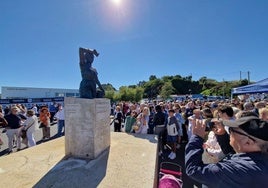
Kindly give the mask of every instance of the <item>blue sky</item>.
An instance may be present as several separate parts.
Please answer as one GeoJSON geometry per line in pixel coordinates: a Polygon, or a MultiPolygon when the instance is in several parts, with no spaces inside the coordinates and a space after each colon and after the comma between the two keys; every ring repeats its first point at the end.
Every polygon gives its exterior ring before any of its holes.
{"type": "Polygon", "coordinates": [[[0,57],[1,73],[0,86],[35,87],[78,89],[81,80],[78,51],[79,47],[95,48],[100,54],[93,63],[99,74],[99,79],[102,84],[110,83],[117,89],[121,86],[134,85],[143,80],[148,81],[150,74],[159,77],[170,75],[192,76],[194,81],[204,76],[221,81],[239,80],[242,71],[242,79],[246,79],[249,70],[251,81],[257,81],[267,78],[268,62],[268,0],[122,0],[117,4],[112,0],[24,0],[0,1],[0,57]]]}

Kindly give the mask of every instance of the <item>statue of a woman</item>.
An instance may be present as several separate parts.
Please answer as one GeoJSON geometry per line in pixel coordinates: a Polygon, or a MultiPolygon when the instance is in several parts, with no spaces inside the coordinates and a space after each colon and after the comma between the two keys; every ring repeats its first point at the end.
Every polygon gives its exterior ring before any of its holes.
{"type": "Polygon", "coordinates": [[[94,60],[94,54],[97,58],[99,54],[94,48],[94,50],[83,48],[80,47],[79,50],[80,63],[80,68],[81,72],[82,80],[80,83],[79,94],[80,92],[80,98],[86,98],[91,99],[99,97],[103,97],[105,92],[100,83],[98,79],[98,75],[96,69],[95,70],[92,66],[92,64],[94,60]],[[96,86],[97,84],[100,90],[101,90],[101,94],[100,95],[99,93],[97,97],[97,92],[96,86]]]}

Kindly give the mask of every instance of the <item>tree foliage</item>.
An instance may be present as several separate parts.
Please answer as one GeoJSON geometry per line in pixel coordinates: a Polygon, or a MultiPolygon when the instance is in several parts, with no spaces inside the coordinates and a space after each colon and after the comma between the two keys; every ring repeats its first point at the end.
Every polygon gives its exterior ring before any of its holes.
{"type": "Polygon", "coordinates": [[[172,85],[171,81],[166,81],[168,82],[165,82],[161,89],[160,94],[161,98],[166,99],[170,98],[170,94],[171,95],[174,93],[175,89],[172,85]]]}
{"type": "Polygon", "coordinates": [[[147,98],[152,99],[156,98],[160,91],[162,86],[163,86],[164,82],[161,79],[155,78],[145,83],[144,88],[144,97],[147,98]]]}
{"type": "Polygon", "coordinates": [[[230,97],[232,88],[242,86],[249,84],[248,80],[234,81],[225,81],[219,82],[214,79],[208,78],[205,76],[201,77],[198,81],[192,80],[192,76],[181,77],[181,75],[169,76],[163,76],[162,78],[158,78],[154,75],[151,75],[148,81],[141,81],[136,85],[123,86],[119,88],[119,92],[110,84],[104,84],[103,86],[105,90],[105,97],[110,99],[113,101],[128,101],[139,102],[142,98],[155,99],[159,95],[165,99],[169,98],[172,94],[181,95],[198,94],[200,93],[204,95],[211,96],[213,95],[230,97]]]}
{"type": "Polygon", "coordinates": [[[116,89],[112,86],[113,85],[109,83],[107,84],[102,84],[102,88],[103,87],[105,91],[111,91],[109,90],[113,91],[116,91],[116,89]]]}

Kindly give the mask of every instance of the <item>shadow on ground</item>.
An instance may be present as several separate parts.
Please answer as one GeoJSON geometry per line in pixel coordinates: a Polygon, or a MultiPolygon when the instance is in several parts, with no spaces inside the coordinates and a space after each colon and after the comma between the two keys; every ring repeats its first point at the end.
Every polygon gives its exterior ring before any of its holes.
{"type": "Polygon", "coordinates": [[[158,143],[158,139],[156,138],[157,136],[156,135],[154,136],[151,134],[142,134],[128,133],[123,133],[126,134],[130,135],[136,138],[145,139],[152,143],[158,143]]]}
{"type": "Polygon", "coordinates": [[[50,187],[57,188],[64,188],[93,187],[97,187],[105,176],[106,175],[108,158],[109,158],[110,148],[109,148],[104,151],[100,156],[93,160],[89,160],[73,158],[64,158],[54,167],[38,182],[32,187],[36,188],[50,187]]]}

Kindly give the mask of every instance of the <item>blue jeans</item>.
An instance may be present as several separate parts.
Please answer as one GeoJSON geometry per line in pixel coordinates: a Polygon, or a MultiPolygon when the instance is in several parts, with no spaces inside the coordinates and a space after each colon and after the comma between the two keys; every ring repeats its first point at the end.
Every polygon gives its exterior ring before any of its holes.
{"type": "Polygon", "coordinates": [[[65,126],[65,121],[63,120],[58,120],[58,129],[57,136],[59,137],[65,134],[64,133],[65,130],[63,132],[63,128],[66,129],[64,128],[65,126]]]}

